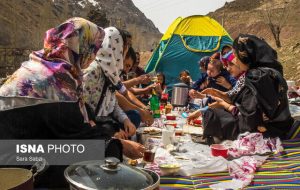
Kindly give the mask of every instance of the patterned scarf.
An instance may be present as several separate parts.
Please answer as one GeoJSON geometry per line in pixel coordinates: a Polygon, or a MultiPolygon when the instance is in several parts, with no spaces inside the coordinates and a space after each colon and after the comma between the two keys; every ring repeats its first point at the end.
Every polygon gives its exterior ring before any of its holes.
{"type": "Polygon", "coordinates": [[[243,72],[239,77],[236,83],[236,84],[231,90],[227,91],[227,93],[229,97],[233,97],[234,95],[238,94],[245,85],[245,72],[243,72]]]}
{"type": "Polygon", "coordinates": [[[115,106],[116,101],[115,94],[115,90],[120,90],[121,86],[123,86],[121,82],[120,75],[123,69],[123,40],[120,33],[115,27],[104,28],[105,34],[102,46],[98,52],[96,59],[88,68],[84,70],[84,98],[85,102],[91,106],[93,110],[95,110],[99,101],[103,88],[106,76],[110,82],[109,89],[111,89],[104,92],[104,98],[99,111],[96,115],[102,116],[106,116],[112,112],[115,106]]]}
{"type": "Polygon", "coordinates": [[[98,50],[101,46],[104,35],[103,30],[92,23],[82,18],[72,18],[57,27],[51,29],[46,32],[46,36],[44,40],[44,47],[41,51],[32,52],[29,57],[29,61],[23,62],[21,66],[0,88],[0,110],[4,110],[35,105],[38,104],[54,102],[76,102],[82,99],[82,73],[81,68],[88,66],[91,61],[93,61],[98,50]]]}

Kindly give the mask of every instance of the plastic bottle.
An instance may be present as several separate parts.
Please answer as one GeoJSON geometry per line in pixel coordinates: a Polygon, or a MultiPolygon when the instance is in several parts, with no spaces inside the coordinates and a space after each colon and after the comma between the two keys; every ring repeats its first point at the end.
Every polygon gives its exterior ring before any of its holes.
{"type": "Polygon", "coordinates": [[[167,104],[168,98],[168,94],[166,90],[166,88],[165,88],[162,93],[161,95],[161,99],[160,102],[162,106],[163,104],[164,108],[167,104]]]}
{"type": "Polygon", "coordinates": [[[168,102],[165,108],[165,114],[167,114],[171,113],[172,109],[172,105],[168,102]]]}
{"type": "Polygon", "coordinates": [[[160,108],[159,99],[154,89],[152,91],[152,97],[150,99],[150,107],[152,111],[154,119],[155,118],[160,118],[160,108]]]}

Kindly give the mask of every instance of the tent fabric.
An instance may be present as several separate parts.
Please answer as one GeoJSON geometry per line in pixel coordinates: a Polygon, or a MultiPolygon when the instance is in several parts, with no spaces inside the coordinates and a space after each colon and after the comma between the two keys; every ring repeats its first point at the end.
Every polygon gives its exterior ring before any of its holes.
{"type": "Polygon", "coordinates": [[[224,36],[228,35],[228,34],[220,24],[216,21],[208,16],[204,16],[197,15],[193,16],[187,17],[181,20],[180,25],[179,22],[174,32],[174,34],[185,35],[206,36],[224,36]]]}
{"type": "Polygon", "coordinates": [[[178,17],[178,18],[174,20],[172,24],[170,25],[165,33],[162,38],[161,41],[168,40],[172,35],[177,26],[182,20],[183,19],[182,17],[178,17]]]}
{"type": "Polygon", "coordinates": [[[153,53],[145,69],[148,74],[150,71],[163,72],[166,77],[166,84],[170,87],[175,83],[179,82],[179,73],[183,70],[188,70],[195,81],[200,75],[198,61],[204,56],[209,56],[218,51],[225,45],[231,45],[233,41],[229,34],[226,31],[217,21],[207,16],[201,16],[197,15],[184,18],[180,17],[175,20],[170,26],[162,38],[158,46],[153,53]]]}

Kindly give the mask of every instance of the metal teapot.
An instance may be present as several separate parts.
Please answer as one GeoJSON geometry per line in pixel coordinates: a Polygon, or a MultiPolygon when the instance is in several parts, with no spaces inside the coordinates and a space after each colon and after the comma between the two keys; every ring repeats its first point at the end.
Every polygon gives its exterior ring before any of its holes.
{"type": "Polygon", "coordinates": [[[174,85],[172,91],[172,95],[171,104],[176,107],[183,107],[187,105],[188,101],[189,86],[184,83],[179,83],[174,85]]]}

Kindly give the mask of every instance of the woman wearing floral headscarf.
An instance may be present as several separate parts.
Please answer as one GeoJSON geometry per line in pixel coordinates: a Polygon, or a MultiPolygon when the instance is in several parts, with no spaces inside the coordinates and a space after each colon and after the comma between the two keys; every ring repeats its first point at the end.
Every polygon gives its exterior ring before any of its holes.
{"type": "Polygon", "coordinates": [[[74,138],[85,132],[88,133],[89,127],[84,128],[81,126],[88,122],[87,113],[82,100],[82,73],[81,69],[85,68],[95,59],[97,51],[101,46],[104,35],[104,31],[91,22],[81,18],[72,18],[64,23],[47,31],[44,41],[44,47],[41,51],[32,52],[29,57],[29,61],[23,62],[20,68],[13,73],[0,88],[0,118],[1,122],[0,133],[0,138],[13,138],[17,139],[28,138],[74,138]],[[78,120],[74,121],[77,115],[78,120]],[[23,132],[18,133],[19,130],[23,132]]]}
{"type": "MultiPolygon", "coordinates": [[[[103,126],[97,126],[91,127],[82,96],[82,69],[87,68],[95,58],[104,38],[104,31],[96,25],[82,18],[72,18],[57,27],[47,31],[44,41],[44,49],[31,53],[29,61],[23,62],[20,68],[12,74],[0,88],[0,139],[102,139],[109,140],[107,146],[105,153],[106,156],[112,156],[122,159],[122,143],[118,140],[111,140],[111,137],[103,133],[103,126]]],[[[55,169],[49,174],[51,166],[47,171],[47,176],[41,181],[46,180],[47,186],[60,187],[64,181],[63,171],[57,173],[55,169]],[[51,179],[56,179],[54,184],[51,179]]]]}
{"type": "Polygon", "coordinates": [[[221,140],[229,139],[232,140],[237,138],[238,134],[246,132],[261,132],[266,137],[276,137],[285,138],[293,123],[293,120],[289,110],[287,96],[287,85],[282,75],[282,67],[278,61],[276,51],[271,48],[265,41],[255,36],[246,34],[240,34],[234,41],[233,47],[234,57],[232,63],[236,65],[245,74],[240,77],[238,81],[239,85],[227,94],[230,101],[225,101],[218,97],[211,97],[217,101],[210,106],[210,109],[203,113],[204,137],[207,143],[211,144],[217,138],[221,140]]]}

